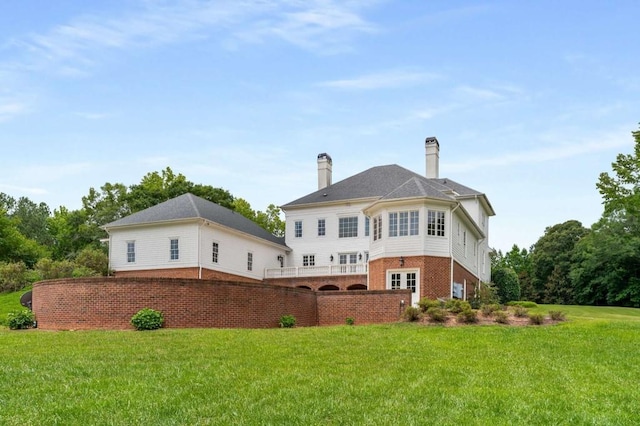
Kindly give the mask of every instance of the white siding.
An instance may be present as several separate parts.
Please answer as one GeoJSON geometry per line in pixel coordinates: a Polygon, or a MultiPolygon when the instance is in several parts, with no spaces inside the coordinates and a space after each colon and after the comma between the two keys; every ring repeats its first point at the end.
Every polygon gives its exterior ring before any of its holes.
{"type": "Polygon", "coordinates": [[[201,266],[205,268],[261,280],[264,276],[264,268],[276,268],[280,266],[277,256],[286,254],[284,249],[270,243],[212,224],[205,225],[200,222],[147,226],[110,230],[110,261],[112,270],[121,271],[197,267],[201,266]],[[170,240],[176,238],[179,242],[179,260],[170,260],[170,240]],[[135,262],[131,263],[127,262],[127,244],[130,240],[135,242],[135,262]],[[215,240],[219,245],[219,256],[217,265],[212,262],[212,244],[215,240]],[[253,266],[251,271],[248,270],[247,253],[253,253],[253,266]]]}
{"type": "Polygon", "coordinates": [[[201,232],[201,257],[202,267],[227,273],[244,276],[260,280],[264,278],[264,268],[279,268],[278,255],[285,256],[285,250],[278,247],[213,224],[202,225],[201,232]],[[213,244],[214,240],[219,245],[218,264],[212,262],[213,244]],[[247,255],[250,251],[253,255],[253,263],[252,272],[247,269],[247,255]]]}
{"type": "MultiPolygon", "coordinates": [[[[363,257],[359,263],[365,263],[364,252],[369,251],[369,236],[365,236],[365,217],[361,210],[369,203],[354,203],[349,205],[346,204],[305,209],[297,209],[286,212],[286,236],[287,246],[292,249],[292,253],[288,256],[286,266],[302,266],[302,259],[304,255],[315,255],[315,266],[331,265],[330,256],[334,257],[333,264],[338,264],[338,253],[362,253],[363,257]],[[339,238],[339,218],[358,216],[358,237],[339,238]],[[295,238],[295,221],[303,221],[303,232],[301,238],[295,238]],[[318,236],[318,219],[325,219],[325,236],[318,236]]],[[[372,222],[368,231],[372,232],[372,222]]]]}
{"type": "Polygon", "coordinates": [[[194,223],[162,225],[150,227],[129,228],[110,231],[110,254],[111,268],[118,271],[193,267],[198,265],[197,253],[198,243],[198,225],[194,223]],[[170,239],[178,238],[179,244],[179,259],[170,261],[170,239]],[[127,244],[130,240],[135,242],[135,262],[131,263],[127,262],[127,244]]]}

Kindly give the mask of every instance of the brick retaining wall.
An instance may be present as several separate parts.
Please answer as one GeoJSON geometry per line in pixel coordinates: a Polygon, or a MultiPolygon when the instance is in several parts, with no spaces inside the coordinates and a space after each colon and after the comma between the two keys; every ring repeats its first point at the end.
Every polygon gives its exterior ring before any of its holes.
{"type": "Polygon", "coordinates": [[[261,328],[278,327],[280,316],[289,314],[294,315],[299,326],[344,324],[347,316],[355,317],[357,324],[391,322],[400,320],[399,300],[407,299],[408,291],[343,291],[317,292],[310,290],[264,284],[252,284],[240,282],[168,278],[130,277],[126,278],[88,278],[49,280],[35,283],[33,289],[33,308],[39,328],[53,330],[76,329],[131,329],[130,319],[139,310],[147,307],[162,311],[165,319],[165,327],[173,328],[208,327],[231,328],[261,328]]]}

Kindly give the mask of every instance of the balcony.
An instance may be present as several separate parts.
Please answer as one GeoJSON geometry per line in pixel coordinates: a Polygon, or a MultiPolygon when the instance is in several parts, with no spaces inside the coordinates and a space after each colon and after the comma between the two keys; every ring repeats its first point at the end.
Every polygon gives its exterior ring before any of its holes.
{"type": "Polygon", "coordinates": [[[296,267],[270,268],[265,270],[265,278],[285,278],[308,277],[322,276],[345,275],[360,275],[368,273],[368,264],[344,264],[342,265],[310,266],[296,267]]]}

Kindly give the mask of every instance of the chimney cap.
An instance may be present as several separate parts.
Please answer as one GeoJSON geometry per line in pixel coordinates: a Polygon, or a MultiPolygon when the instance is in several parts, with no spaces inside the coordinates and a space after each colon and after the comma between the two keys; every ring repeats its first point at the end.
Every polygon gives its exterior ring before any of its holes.
{"type": "Polygon", "coordinates": [[[329,154],[325,153],[321,153],[317,155],[318,160],[325,159],[331,163],[332,161],[332,160],[329,154]]]}
{"type": "Polygon", "coordinates": [[[430,136],[432,137],[427,137],[425,140],[425,144],[430,144],[435,143],[439,148],[439,143],[436,137],[434,136],[430,136]]]}

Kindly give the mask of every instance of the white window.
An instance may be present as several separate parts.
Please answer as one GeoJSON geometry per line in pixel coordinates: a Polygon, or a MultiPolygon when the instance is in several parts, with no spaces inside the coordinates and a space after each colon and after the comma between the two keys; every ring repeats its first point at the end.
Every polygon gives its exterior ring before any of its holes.
{"type": "Polygon", "coordinates": [[[390,285],[392,290],[395,290],[400,289],[401,281],[401,274],[399,273],[392,273],[391,276],[390,285]]]}
{"type": "Polygon", "coordinates": [[[320,236],[325,236],[326,232],[326,223],[325,219],[318,219],[318,226],[317,235],[320,236]]]}
{"type": "Polygon", "coordinates": [[[177,239],[171,239],[170,242],[170,260],[178,260],[179,258],[179,240],[177,239]]]}
{"type": "Polygon", "coordinates": [[[303,266],[315,266],[315,255],[303,255],[303,266]]]}
{"type": "Polygon", "coordinates": [[[393,212],[389,213],[389,237],[415,235],[419,235],[419,213],[416,209],[412,211],[393,212]]]}
{"type": "Polygon", "coordinates": [[[302,236],[302,221],[295,221],[294,228],[295,226],[294,233],[295,238],[301,238],[302,236]]]}
{"type": "Polygon", "coordinates": [[[249,252],[247,254],[247,269],[248,271],[252,271],[253,267],[253,253],[249,252]]]}
{"type": "Polygon", "coordinates": [[[382,238],[382,216],[380,215],[376,217],[374,217],[373,226],[373,237],[374,241],[378,240],[382,238]]]}
{"type": "Polygon", "coordinates": [[[219,255],[219,245],[217,242],[213,242],[212,245],[212,262],[214,263],[218,263],[219,255]]]}
{"type": "Polygon", "coordinates": [[[370,219],[369,217],[365,217],[365,231],[364,229],[365,234],[364,235],[368,237],[370,234],[370,219]]]}
{"type": "Polygon", "coordinates": [[[358,216],[354,217],[349,217],[339,218],[339,238],[343,238],[356,237],[358,236],[358,216]]]}
{"type": "Polygon", "coordinates": [[[445,212],[441,211],[428,210],[427,217],[427,235],[434,236],[445,237],[445,212]]]}
{"type": "Polygon", "coordinates": [[[135,241],[128,241],[127,244],[127,262],[130,263],[134,263],[136,258],[135,253],[135,241]]]}

